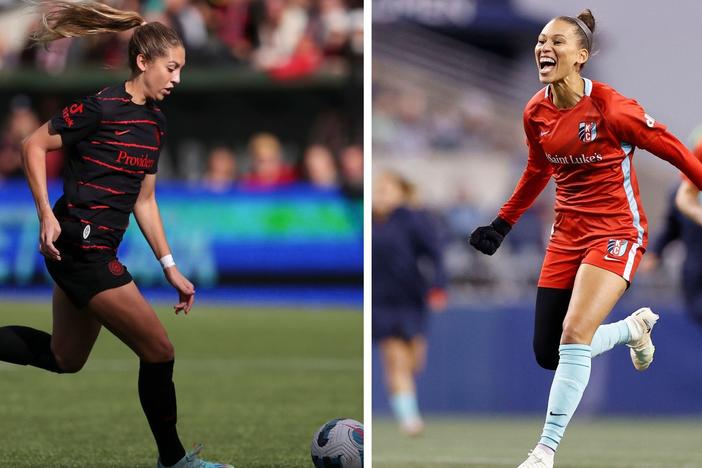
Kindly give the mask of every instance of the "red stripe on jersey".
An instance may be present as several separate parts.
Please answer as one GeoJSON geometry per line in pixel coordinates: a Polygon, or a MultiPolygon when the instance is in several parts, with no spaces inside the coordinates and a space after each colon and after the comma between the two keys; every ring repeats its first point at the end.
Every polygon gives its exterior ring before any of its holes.
{"type": "Polygon", "coordinates": [[[87,220],[77,217],[58,217],[57,219],[62,222],[72,222],[79,221],[83,223],[93,225],[97,227],[97,229],[108,231],[125,231],[128,227],[128,225],[120,228],[117,227],[113,228],[107,226],[99,225],[87,220]]]}
{"type": "Polygon", "coordinates": [[[131,102],[131,100],[126,98],[112,97],[96,97],[96,99],[106,101],[114,101],[131,102]]]}
{"type": "Polygon", "coordinates": [[[79,208],[95,210],[100,209],[107,209],[111,207],[107,205],[94,205],[86,207],[75,207],[77,206],[71,203],[68,203],[67,206],[69,208],[79,208]]]}
{"type": "Polygon", "coordinates": [[[80,222],[86,224],[95,226],[99,229],[110,231],[114,231],[114,229],[104,226],[98,225],[87,220],[80,218],[79,217],[80,222]]]}
{"type": "Polygon", "coordinates": [[[100,124],[116,124],[120,125],[135,124],[142,123],[146,124],[157,125],[157,122],[150,120],[132,120],[112,121],[104,120],[100,122],[102,123],[100,124]]]}
{"type": "Polygon", "coordinates": [[[92,158],[88,156],[83,156],[82,158],[87,161],[110,168],[116,170],[132,174],[144,174],[144,171],[135,171],[123,168],[106,163],[92,158]]]}
{"type": "Polygon", "coordinates": [[[125,143],[114,141],[91,141],[92,144],[97,144],[95,145],[104,144],[111,144],[121,146],[141,148],[144,149],[157,150],[160,148],[152,146],[142,145],[131,143],[125,143]]]}
{"type": "Polygon", "coordinates": [[[100,230],[111,231],[115,231],[115,229],[105,226],[96,224],[92,222],[81,218],[80,221],[80,222],[91,225],[95,226],[100,230]]]}
{"type": "Polygon", "coordinates": [[[118,195],[122,195],[126,193],[126,192],[121,191],[113,189],[112,188],[96,184],[79,181],[77,183],[80,185],[82,185],[101,190],[118,195]]]}

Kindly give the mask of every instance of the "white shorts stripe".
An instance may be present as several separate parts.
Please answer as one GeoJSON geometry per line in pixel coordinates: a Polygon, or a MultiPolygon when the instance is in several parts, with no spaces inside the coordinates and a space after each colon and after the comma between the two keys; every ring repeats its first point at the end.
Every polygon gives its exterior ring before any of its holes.
{"type": "Polygon", "coordinates": [[[627,262],[622,276],[625,280],[629,282],[631,273],[634,263],[636,257],[636,253],[639,246],[640,245],[636,243],[632,243],[632,247],[629,251],[627,262]]]}

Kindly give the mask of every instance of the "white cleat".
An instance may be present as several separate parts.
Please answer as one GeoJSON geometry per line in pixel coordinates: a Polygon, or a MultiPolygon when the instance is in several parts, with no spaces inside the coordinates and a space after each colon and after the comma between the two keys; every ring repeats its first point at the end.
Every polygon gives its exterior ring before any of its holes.
{"type": "Polygon", "coordinates": [[[401,432],[410,437],[415,437],[420,436],[423,432],[424,428],[424,424],[422,418],[413,418],[400,424],[400,428],[401,432]]]}
{"type": "Polygon", "coordinates": [[[634,324],[640,333],[632,333],[632,338],[627,345],[630,349],[630,354],[634,367],[639,371],[647,370],[653,360],[655,349],[651,339],[651,332],[653,327],[660,317],[649,308],[645,307],[636,311],[626,318],[630,325],[634,324]]]}
{"type": "Polygon", "coordinates": [[[554,464],[554,454],[549,452],[540,446],[537,446],[534,450],[530,452],[528,458],[521,464],[516,468],[553,468],[554,464]]]}

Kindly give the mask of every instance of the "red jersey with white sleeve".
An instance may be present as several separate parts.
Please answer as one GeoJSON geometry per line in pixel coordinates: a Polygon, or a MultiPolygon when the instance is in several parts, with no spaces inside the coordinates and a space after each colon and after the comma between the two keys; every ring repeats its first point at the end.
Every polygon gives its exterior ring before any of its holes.
{"type": "Polygon", "coordinates": [[[577,250],[604,238],[628,239],[645,248],[647,241],[647,222],[640,199],[637,178],[632,162],[635,146],[644,149],[674,165],[698,187],[702,187],[702,165],[678,139],[647,113],[635,100],[624,97],[608,85],[584,79],[586,93],[574,107],[559,110],[553,103],[549,95],[550,85],[540,91],[527,104],[523,117],[529,152],[527,166],[513,194],[497,214],[512,225],[528,209],[553,175],[556,185],[556,220],[551,242],[562,249],[577,250]]]}

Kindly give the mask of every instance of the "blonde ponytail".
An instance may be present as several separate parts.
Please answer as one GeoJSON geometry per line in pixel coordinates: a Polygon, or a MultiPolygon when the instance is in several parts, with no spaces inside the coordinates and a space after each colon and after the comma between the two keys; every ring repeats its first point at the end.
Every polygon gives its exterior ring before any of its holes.
{"type": "Polygon", "coordinates": [[[46,44],[57,39],[71,37],[79,37],[103,33],[124,31],[142,25],[146,20],[137,12],[120,10],[96,1],[86,1],[74,2],[63,0],[49,0],[41,3],[40,5],[50,10],[42,14],[39,29],[31,34],[31,40],[40,44],[46,44]]]}
{"type": "Polygon", "coordinates": [[[120,10],[93,0],[74,2],[63,0],[43,0],[40,5],[49,9],[42,16],[39,29],[30,36],[35,43],[45,45],[52,41],[62,38],[73,37],[79,37],[103,33],[115,33],[135,28],[128,46],[129,65],[134,75],[141,73],[136,63],[138,55],[143,55],[146,60],[152,60],[167,55],[168,47],[183,47],[182,41],[174,30],[158,22],[147,23],[138,12],[120,10]]]}

